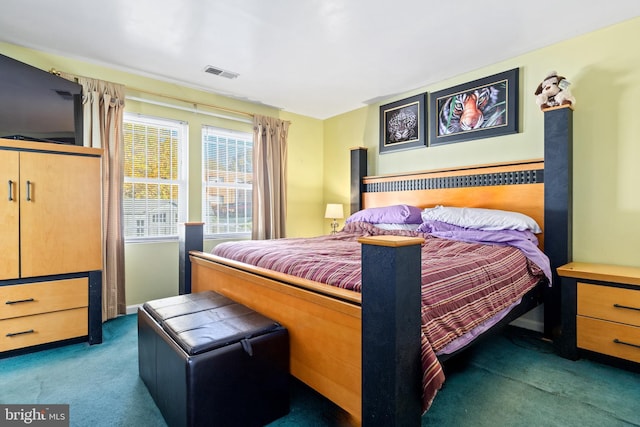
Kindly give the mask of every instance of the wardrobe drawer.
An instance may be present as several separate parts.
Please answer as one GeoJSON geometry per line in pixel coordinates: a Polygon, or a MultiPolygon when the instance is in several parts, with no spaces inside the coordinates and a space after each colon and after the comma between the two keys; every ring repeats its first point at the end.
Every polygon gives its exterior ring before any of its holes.
{"type": "Polygon", "coordinates": [[[0,351],[6,351],[46,343],[84,336],[88,335],[88,307],[66,310],[8,319],[0,320],[0,351]]]}
{"type": "Polygon", "coordinates": [[[577,316],[577,346],[580,348],[640,363],[640,327],[630,326],[603,320],[595,319],[589,317],[577,316]]]}
{"type": "Polygon", "coordinates": [[[88,278],[75,278],[62,280],[5,286],[0,287],[0,319],[6,319],[35,314],[88,306],[88,278]]]}
{"type": "Polygon", "coordinates": [[[582,283],[578,282],[577,287],[577,314],[580,315],[627,324],[629,325],[640,326],[640,291],[638,290],[582,283]]]}

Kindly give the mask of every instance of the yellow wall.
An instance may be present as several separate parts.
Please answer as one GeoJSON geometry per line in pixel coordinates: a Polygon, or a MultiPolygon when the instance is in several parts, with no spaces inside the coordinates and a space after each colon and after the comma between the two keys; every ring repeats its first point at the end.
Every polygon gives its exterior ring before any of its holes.
{"type": "MultiPolygon", "coordinates": [[[[365,132],[372,127],[377,127],[378,117],[374,118],[376,123],[370,122],[369,109],[362,108],[335,117],[324,122],[324,163],[325,167],[324,178],[324,195],[325,203],[342,203],[346,218],[350,213],[350,149],[354,147],[366,146],[365,132]]],[[[377,147],[374,151],[370,146],[368,152],[369,163],[377,154],[377,147]]],[[[339,222],[340,226],[344,225],[344,219],[339,222]]],[[[330,229],[328,224],[326,230],[330,229]]]]}
{"type": "Polygon", "coordinates": [[[303,116],[282,112],[279,117],[292,123],[289,128],[288,149],[287,215],[286,233],[288,237],[309,237],[323,234],[323,225],[322,218],[324,213],[323,194],[323,175],[324,171],[323,148],[323,128],[322,121],[303,116]]]}
{"type": "Polygon", "coordinates": [[[640,70],[640,51],[632,44],[640,38],[640,17],[626,22],[431,85],[324,121],[325,178],[324,199],[348,204],[349,198],[347,159],[349,147],[362,145],[368,148],[369,175],[414,171],[450,166],[489,163],[543,157],[543,114],[536,105],[534,92],[548,71],[555,70],[572,82],[571,91],[577,99],[574,114],[574,201],[573,240],[574,260],[640,266],[640,70]],[[513,68],[520,68],[520,133],[512,135],[378,155],[380,105],[423,92],[432,92],[513,68]],[[332,165],[339,165],[337,172],[332,165]]]}

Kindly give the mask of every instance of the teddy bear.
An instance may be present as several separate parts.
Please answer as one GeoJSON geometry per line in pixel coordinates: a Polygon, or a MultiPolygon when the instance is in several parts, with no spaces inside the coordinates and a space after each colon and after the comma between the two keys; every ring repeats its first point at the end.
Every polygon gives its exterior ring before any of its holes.
{"type": "Polygon", "coordinates": [[[559,76],[555,71],[551,71],[539,86],[535,92],[536,98],[536,104],[542,109],[568,104],[569,105],[573,105],[576,101],[570,92],[568,88],[570,84],[563,76],[559,76]]]}

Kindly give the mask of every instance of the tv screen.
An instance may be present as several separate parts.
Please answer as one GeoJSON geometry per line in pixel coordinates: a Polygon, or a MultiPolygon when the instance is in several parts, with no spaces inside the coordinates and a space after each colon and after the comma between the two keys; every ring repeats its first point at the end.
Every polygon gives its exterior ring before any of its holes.
{"type": "Polygon", "coordinates": [[[82,144],[81,86],[76,83],[0,54],[0,137],[5,138],[78,145],[82,144]]]}

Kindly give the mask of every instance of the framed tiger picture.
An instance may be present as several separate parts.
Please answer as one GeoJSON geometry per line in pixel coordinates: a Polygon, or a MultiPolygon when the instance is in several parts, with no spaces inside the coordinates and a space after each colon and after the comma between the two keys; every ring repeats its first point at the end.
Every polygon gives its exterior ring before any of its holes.
{"type": "Polygon", "coordinates": [[[431,94],[430,110],[431,114],[431,128],[429,146],[435,146],[445,144],[504,135],[518,132],[518,105],[519,83],[519,70],[517,68],[443,90],[431,94]]]}
{"type": "Polygon", "coordinates": [[[425,147],[427,139],[426,134],[426,93],[422,93],[405,99],[384,105],[380,106],[380,140],[379,153],[385,153],[393,151],[425,147]]]}

